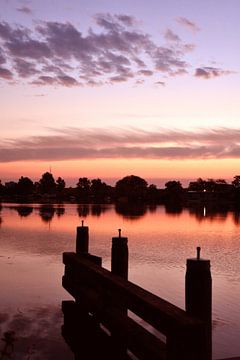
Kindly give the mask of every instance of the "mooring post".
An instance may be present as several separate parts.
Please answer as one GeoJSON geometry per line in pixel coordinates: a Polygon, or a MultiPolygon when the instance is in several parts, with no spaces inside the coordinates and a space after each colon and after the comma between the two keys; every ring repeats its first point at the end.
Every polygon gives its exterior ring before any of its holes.
{"type": "Polygon", "coordinates": [[[186,312],[190,315],[204,322],[206,331],[205,332],[206,337],[205,338],[203,346],[205,349],[204,360],[210,360],[212,357],[212,282],[210,266],[210,260],[200,258],[200,254],[201,248],[197,246],[197,257],[195,258],[187,259],[187,265],[185,283],[185,294],[186,312]]]}
{"type": "MultiPolygon", "coordinates": [[[[111,272],[115,275],[119,276],[126,280],[128,279],[128,237],[122,237],[121,233],[121,229],[118,229],[118,237],[112,237],[111,262],[111,272]]],[[[112,339],[114,348],[116,349],[115,354],[115,360],[121,360],[126,358],[127,350],[126,341],[125,343],[124,334],[122,334],[117,331],[113,331],[111,334],[112,339]]],[[[115,309],[123,316],[127,316],[127,308],[123,306],[119,306],[119,304],[112,304],[115,309]]]]}
{"type": "Polygon", "coordinates": [[[76,253],[79,254],[88,254],[89,246],[89,228],[86,226],[84,226],[84,222],[82,219],[82,225],[77,227],[76,244],[76,253]]]}
{"type": "Polygon", "coordinates": [[[122,237],[121,233],[121,229],[118,229],[119,234],[118,237],[113,237],[112,240],[111,261],[111,270],[113,274],[120,276],[125,279],[127,280],[128,278],[128,238],[126,237],[122,237]]]}

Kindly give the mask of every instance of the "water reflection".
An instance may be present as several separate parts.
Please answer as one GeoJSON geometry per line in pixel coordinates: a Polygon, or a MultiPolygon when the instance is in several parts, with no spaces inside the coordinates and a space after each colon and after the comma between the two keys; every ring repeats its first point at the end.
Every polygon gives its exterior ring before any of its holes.
{"type": "Polygon", "coordinates": [[[94,216],[99,217],[107,211],[108,211],[112,208],[107,205],[103,204],[79,204],[77,207],[77,212],[79,217],[81,218],[85,218],[88,216],[94,216]]]}
{"type": "Polygon", "coordinates": [[[49,204],[43,204],[45,205],[41,205],[39,209],[39,215],[43,221],[43,222],[50,223],[52,220],[54,216],[56,209],[53,205],[49,204]]]}
{"type": "MultiPolygon", "coordinates": [[[[161,207],[164,208],[167,215],[180,216],[185,210],[186,211],[200,223],[208,221],[211,222],[226,222],[229,216],[231,216],[234,223],[237,227],[240,223],[240,210],[227,205],[220,206],[215,204],[208,205],[204,204],[192,204],[187,207],[183,207],[180,203],[172,204],[174,203],[168,203],[161,207]]],[[[33,214],[34,210],[38,214],[44,223],[50,224],[53,220],[55,215],[59,218],[67,214],[64,204],[18,205],[4,205],[0,204],[0,214],[5,207],[16,211],[20,218],[26,218],[33,214]]],[[[121,215],[124,219],[133,220],[139,220],[148,214],[155,214],[158,210],[159,206],[151,204],[152,205],[127,203],[116,203],[114,206],[116,214],[121,215]]],[[[93,216],[98,218],[108,211],[112,211],[112,206],[104,204],[78,204],[76,207],[76,212],[80,218],[85,218],[93,216]]],[[[3,221],[1,215],[0,217],[0,226],[3,221]]]]}
{"type": "Polygon", "coordinates": [[[238,225],[240,224],[240,211],[235,210],[233,213],[233,219],[235,224],[238,225]]]}
{"type": "Polygon", "coordinates": [[[77,208],[78,215],[80,218],[84,218],[88,216],[90,212],[90,206],[86,204],[80,204],[82,205],[78,205],[77,208]]]}
{"type": "MultiPolygon", "coordinates": [[[[122,203],[116,203],[115,205],[115,209],[116,213],[121,215],[125,218],[133,220],[136,220],[142,217],[146,214],[147,210],[147,206],[146,204],[122,203]]],[[[154,212],[154,208],[151,207],[151,212],[154,212]]],[[[156,212],[156,207],[155,210],[156,212]]]]}
{"type": "MultiPolygon", "coordinates": [[[[92,205],[58,204],[45,205],[35,204],[22,205],[25,209],[19,209],[20,204],[2,204],[0,211],[3,221],[0,231],[0,280],[2,292],[0,297],[0,351],[4,350],[5,342],[1,340],[4,336],[4,332],[14,331],[17,340],[13,350],[21,352],[19,359],[28,357],[22,353],[28,351],[35,351],[34,344],[38,348],[45,345],[55,356],[44,353],[41,357],[31,356],[35,359],[68,359],[67,355],[63,358],[59,349],[64,349],[60,339],[56,340],[57,333],[60,337],[59,328],[55,327],[51,313],[49,320],[39,317],[39,308],[47,307],[53,314],[57,311],[60,302],[66,296],[61,287],[61,278],[63,271],[61,252],[75,250],[75,232],[81,218],[87,217],[86,224],[90,229],[90,249],[92,253],[103,257],[103,266],[110,269],[111,239],[117,228],[122,228],[124,236],[128,236],[130,253],[130,280],[183,308],[184,306],[184,266],[186,258],[195,256],[195,247],[199,245],[203,247],[203,257],[210,258],[212,263],[214,292],[214,322],[219,325],[214,329],[214,355],[216,359],[236,356],[240,355],[240,345],[238,338],[240,327],[239,297],[240,291],[240,250],[239,246],[240,232],[240,212],[227,207],[221,208],[211,207],[207,205],[178,209],[179,213],[175,216],[176,210],[159,206],[119,206],[109,205],[93,207],[92,205]],[[24,330],[30,319],[34,328],[32,335],[25,332],[21,335],[19,328],[11,325],[22,322],[24,330]],[[46,338],[39,337],[39,343],[35,342],[37,337],[35,329],[40,333],[50,331],[53,343],[46,338]],[[42,328],[38,322],[45,324],[42,328]]],[[[63,322],[57,320],[59,327],[63,322]]]]}
{"type": "Polygon", "coordinates": [[[77,207],[77,212],[79,217],[81,218],[85,218],[89,216],[90,214],[90,208],[91,206],[87,204],[79,204],[77,207]]]}
{"type": "Polygon", "coordinates": [[[98,204],[93,204],[91,208],[91,215],[99,217],[103,213],[107,210],[106,209],[105,207],[98,204]]]}
{"type": "Polygon", "coordinates": [[[57,217],[59,218],[65,214],[65,209],[64,205],[60,204],[58,206],[57,204],[56,213],[57,217]]]}
{"type": "Polygon", "coordinates": [[[0,359],[66,359],[71,359],[70,353],[67,347],[64,343],[60,341],[60,337],[59,330],[61,326],[62,320],[60,308],[51,306],[38,307],[30,309],[24,308],[14,312],[0,313],[0,359]]]}
{"type": "Polygon", "coordinates": [[[166,213],[168,214],[179,215],[181,214],[183,210],[183,205],[182,207],[181,203],[175,203],[177,204],[172,203],[168,202],[170,203],[166,203],[165,208],[166,213]]]}
{"type": "Polygon", "coordinates": [[[29,206],[16,206],[15,209],[18,213],[20,217],[26,217],[30,215],[33,211],[33,207],[29,206]]]}
{"type": "Polygon", "coordinates": [[[188,207],[189,214],[195,217],[199,222],[206,221],[211,221],[224,222],[226,221],[228,216],[231,212],[231,208],[224,206],[220,206],[222,207],[210,205],[212,206],[208,206],[201,204],[200,205],[188,207]]]}

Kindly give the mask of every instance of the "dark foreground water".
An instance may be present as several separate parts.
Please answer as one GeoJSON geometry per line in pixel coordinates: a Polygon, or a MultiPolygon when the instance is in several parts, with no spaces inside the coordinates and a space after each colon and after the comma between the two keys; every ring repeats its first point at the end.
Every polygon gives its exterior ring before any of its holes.
{"type": "Polygon", "coordinates": [[[103,267],[110,268],[111,237],[117,235],[117,229],[122,227],[122,233],[129,238],[130,268],[129,279],[184,309],[184,283],[186,258],[195,256],[195,247],[201,245],[203,257],[211,259],[213,283],[213,354],[215,359],[227,357],[240,356],[240,231],[239,214],[231,212],[211,212],[206,208],[200,208],[196,211],[180,210],[172,212],[161,206],[152,208],[132,209],[127,213],[121,208],[116,211],[113,205],[96,206],[78,205],[33,205],[19,206],[15,204],[2,204],[0,212],[0,283],[1,287],[0,304],[0,359],[74,359],[73,355],[61,337],[62,316],[61,311],[61,301],[71,297],[61,288],[61,278],[63,273],[62,252],[75,250],[75,230],[82,218],[90,228],[90,252],[103,257],[103,267]],[[1,356],[5,343],[2,339],[4,331],[14,331],[13,346],[8,349],[11,357],[1,356]]]}

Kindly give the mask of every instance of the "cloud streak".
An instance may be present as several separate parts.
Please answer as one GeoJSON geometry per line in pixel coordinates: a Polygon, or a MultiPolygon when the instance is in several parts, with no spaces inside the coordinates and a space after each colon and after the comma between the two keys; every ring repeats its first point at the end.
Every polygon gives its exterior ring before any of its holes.
{"type": "Polygon", "coordinates": [[[80,159],[86,159],[107,158],[112,159],[123,158],[160,159],[213,159],[236,158],[240,158],[240,129],[221,128],[195,131],[187,131],[159,129],[155,131],[148,131],[132,128],[127,130],[115,129],[106,130],[100,129],[81,129],[69,128],[57,131],[52,130],[52,134],[48,136],[36,136],[29,139],[11,140],[12,139],[4,140],[0,148],[0,162],[26,161],[28,160],[41,161],[45,161],[49,160],[54,161],[80,159]]]}
{"type": "Polygon", "coordinates": [[[190,20],[185,17],[177,17],[176,20],[180,25],[194,32],[200,31],[200,29],[197,24],[190,20]]]}
{"type": "Polygon", "coordinates": [[[229,75],[234,73],[233,71],[225,70],[220,68],[212,67],[200,67],[202,68],[197,68],[195,71],[195,77],[197,77],[205,79],[210,79],[226,75],[229,75]]]}
{"type": "Polygon", "coordinates": [[[22,7],[16,9],[17,11],[25,14],[28,15],[32,14],[32,12],[31,8],[30,8],[26,6],[22,6],[22,7]]]}

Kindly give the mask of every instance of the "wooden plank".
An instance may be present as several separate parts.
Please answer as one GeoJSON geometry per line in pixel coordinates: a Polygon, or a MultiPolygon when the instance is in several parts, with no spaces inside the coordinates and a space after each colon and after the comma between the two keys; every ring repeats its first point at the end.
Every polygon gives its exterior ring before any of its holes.
{"type": "Polygon", "coordinates": [[[141,360],[147,359],[156,360],[166,360],[166,344],[164,343],[154,335],[126,315],[120,312],[115,308],[109,308],[99,311],[98,300],[98,296],[94,300],[93,291],[89,292],[88,290],[82,290],[80,296],[86,298],[84,302],[87,306],[86,311],[90,311],[98,320],[101,323],[114,335],[113,340],[114,338],[117,344],[125,344],[127,349],[128,349],[141,360]]]}
{"type": "MultiPolygon", "coordinates": [[[[108,301],[115,303],[117,301],[122,306],[126,307],[153,326],[166,335],[176,333],[180,334],[184,331],[186,331],[190,334],[202,326],[202,322],[196,319],[189,317],[183,310],[134,284],[115,275],[108,271],[73,253],[63,253],[63,261],[66,266],[71,266],[79,273],[83,271],[88,281],[92,279],[105,294],[108,301]]],[[[74,292],[76,295],[81,288],[81,285],[76,282],[74,292]]]]}
{"type": "Polygon", "coordinates": [[[130,357],[126,354],[121,358],[116,354],[116,350],[110,336],[105,333],[95,321],[92,317],[85,313],[79,310],[79,308],[75,302],[67,301],[62,302],[62,308],[64,316],[64,324],[62,327],[62,335],[66,342],[73,352],[75,360],[81,360],[83,359],[88,360],[99,359],[110,360],[114,359],[119,360],[130,360],[130,357]]]}

